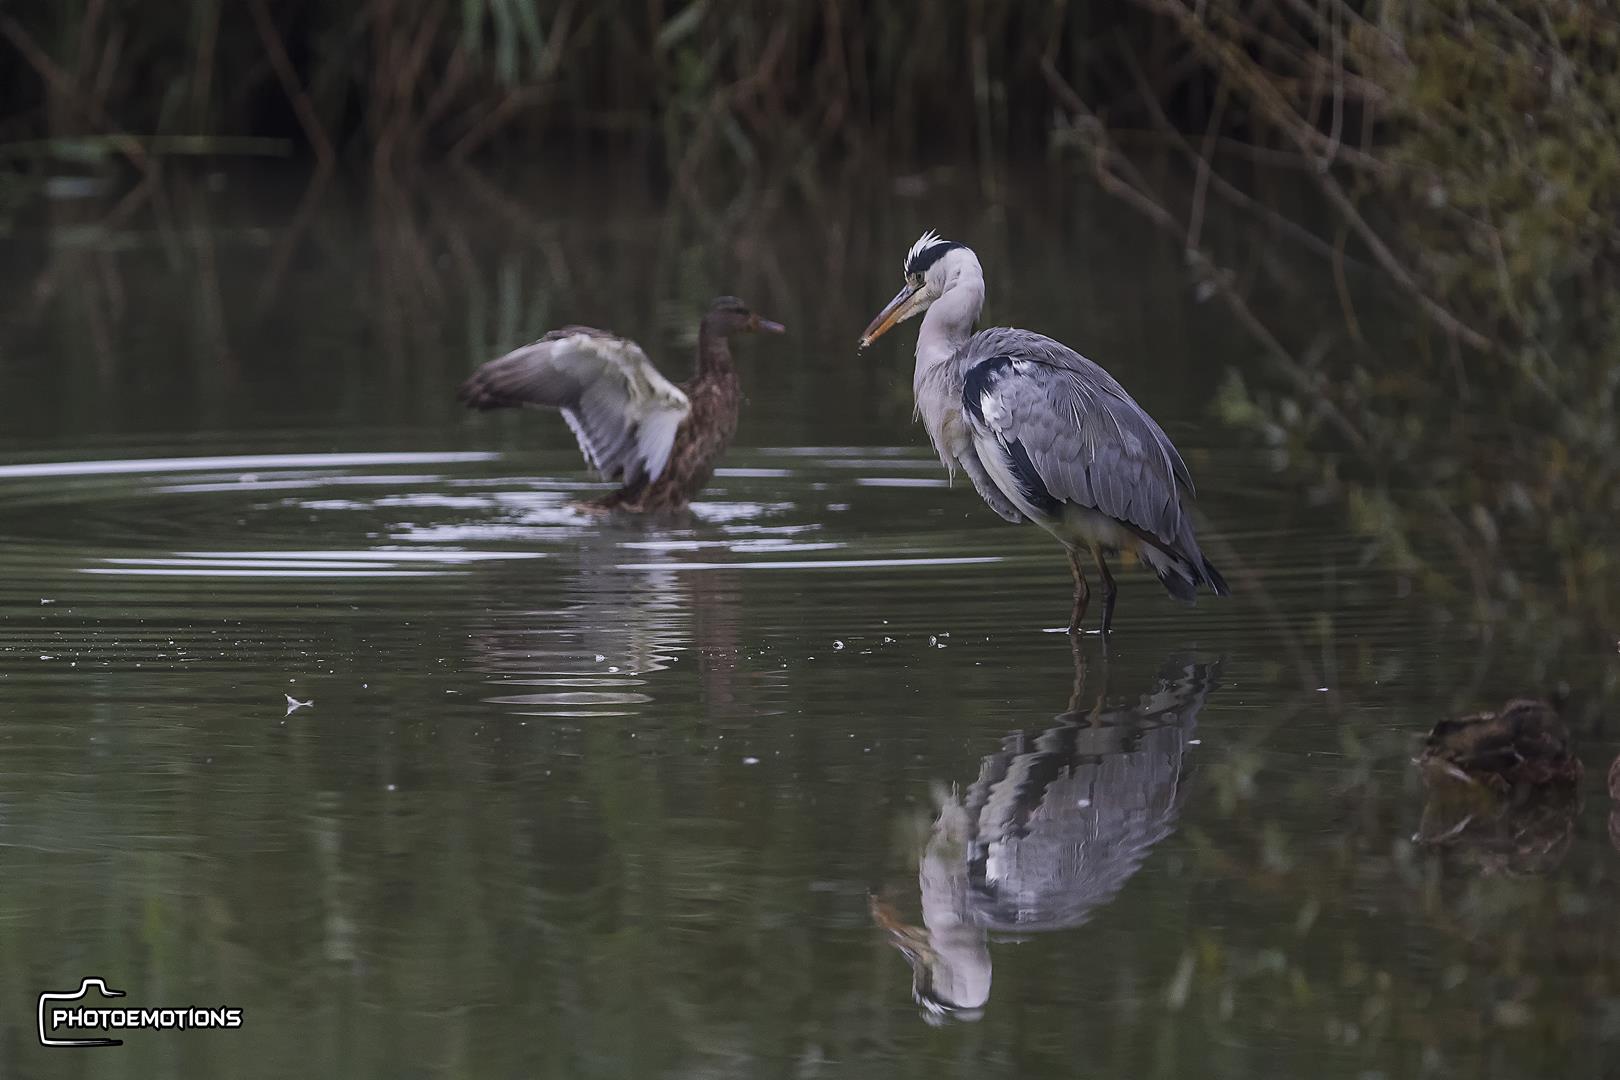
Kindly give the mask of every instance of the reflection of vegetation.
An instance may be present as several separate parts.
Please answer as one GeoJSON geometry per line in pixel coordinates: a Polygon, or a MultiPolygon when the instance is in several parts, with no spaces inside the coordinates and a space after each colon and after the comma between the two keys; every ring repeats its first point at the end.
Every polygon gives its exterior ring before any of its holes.
{"type": "MultiPolygon", "coordinates": [[[[817,213],[749,201],[726,209],[726,228],[709,228],[709,210],[679,198],[653,212],[655,189],[596,166],[576,180],[520,172],[489,180],[467,170],[451,179],[357,190],[334,181],[299,191],[232,175],[223,191],[177,170],[136,191],[48,206],[51,229],[7,247],[0,268],[0,345],[10,362],[0,366],[0,436],[44,435],[67,441],[110,430],[307,428],[328,423],[348,429],[392,427],[414,446],[430,423],[449,441],[472,435],[452,390],[477,363],[569,320],[612,326],[683,364],[692,345],[689,312],[717,294],[739,292],[789,326],[788,357],[740,354],[751,389],[739,439],[774,444],[892,441],[912,409],[908,381],[855,354],[849,327],[864,325],[866,297],[889,284],[894,250],[911,239],[893,228],[893,207],[853,183],[826,188],[817,213]],[[852,386],[863,407],[846,407],[852,386]]],[[[1013,258],[1013,233],[980,202],[970,177],[933,181],[931,206],[987,241],[1007,268],[996,301],[1030,311],[1059,309],[1080,287],[1097,298],[1091,331],[1185,376],[1164,380],[1176,393],[1189,393],[1214,377],[1182,348],[1162,345],[1206,336],[1177,305],[1175,263],[1165,252],[1140,249],[1135,232],[1090,213],[1076,214],[1092,251],[1114,253],[1140,270],[1136,283],[1102,272],[1070,275],[1059,244],[1013,258]],[[1161,308],[1152,323],[1132,318],[1125,300],[1147,295],[1161,308]]],[[[499,425],[514,447],[552,438],[527,424],[499,425]]]]}

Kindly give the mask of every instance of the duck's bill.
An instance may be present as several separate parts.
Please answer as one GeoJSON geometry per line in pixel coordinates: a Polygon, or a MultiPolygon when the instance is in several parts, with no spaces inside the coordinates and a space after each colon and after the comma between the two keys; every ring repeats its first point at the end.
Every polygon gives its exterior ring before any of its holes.
{"type": "Polygon", "coordinates": [[[922,307],[923,295],[920,289],[907,283],[872,321],[860,338],[859,348],[864,350],[885,333],[917,312],[922,307]]]}
{"type": "Polygon", "coordinates": [[[783,324],[755,315],[753,319],[753,329],[758,332],[777,334],[784,334],[787,330],[783,324]]]}

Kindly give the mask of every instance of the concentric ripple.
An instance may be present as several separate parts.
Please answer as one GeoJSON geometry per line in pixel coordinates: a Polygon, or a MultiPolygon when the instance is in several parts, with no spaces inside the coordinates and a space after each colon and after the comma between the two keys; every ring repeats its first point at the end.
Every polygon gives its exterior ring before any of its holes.
{"type": "Polygon", "coordinates": [[[212,454],[18,463],[0,466],[0,557],[8,569],[0,578],[0,665],[18,665],[6,676],[28,682],[57,669],[135,671],[309,669],[330,673],[363,664],[324,643],[322,626],[333,621],[375,625],[376,638],[442,634],[445,625],[462,625],[470,664],[486,678],[485,702],[514,715],[581,717],[625,714],[651,705],[657,692],[645,680],[691,653],[712,650],[744,600],[729,571],[770,571],[773,584],[747,593],[790,618],[761,628],[761,640],[796,636],[817,621],[796,600],[799,571],[894,601],[887,579],[1001,562],[1005,554],[959,550],[963,536],[928,535],[932,507],[903,490],[930,462],[923,455],[877,448],[763,451],[726,467],[690,513],[664,521],[605,520],[573,506],[602,488],[584,481],[571,455],[505,457],[483,452],[212,454]],[[851,472],[878,483],[893,480],[894,490],[863,495],[851,472]]]}

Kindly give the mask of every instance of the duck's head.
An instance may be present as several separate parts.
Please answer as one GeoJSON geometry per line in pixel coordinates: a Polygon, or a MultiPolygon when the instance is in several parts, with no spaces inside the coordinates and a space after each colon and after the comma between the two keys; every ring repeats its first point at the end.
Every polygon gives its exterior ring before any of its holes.
{"type": "Polygon", "coordinates": [[[780,334],[785,333],[785,326],[763,317],[752,311],[745,302],[735,296],[723,296],[715,299],[704,317],[704,326],[713,332],[728,336],[740,333],[763,333],[780,334]]]}

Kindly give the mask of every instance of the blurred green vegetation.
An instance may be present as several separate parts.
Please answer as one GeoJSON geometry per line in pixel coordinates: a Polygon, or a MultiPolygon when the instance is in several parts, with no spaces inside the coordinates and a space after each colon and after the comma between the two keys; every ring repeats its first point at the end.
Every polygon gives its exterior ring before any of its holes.
{"type": "Polygon", "coordinates": [[[134,156],[151,136],[180,133],[196,136],[271,135],[294,140],[324,162],[343,155],[383,168],[480,152],[549,155],[590,146],[645,149],[652,160],[676,172],[715,163],[752,169],[766,158],[790,167],[866,147],[909,158],[923,146],[954,157],[1044,148],[1048,99],[1033,60],[1061,41],[1078,59],[1103,24],[1150,22],[1126,6],[1094,13],[1090,6],[990,0],[961,5],[914,0],[876,5],[830,0],[722,4],[704,0],[459,0],[365,0],[355,3],[326,0],[187,0],[159,6],[137,0],[21,0],[0,17],[0,48],[11,54],[0,72],[0,142],[51,140],[66,150],[79,135],[126,133],[134,156]]]}
{"type": "MultiPolygon", "coordinates": [[[[1254,430],[1314,497],[1344,505],[1370,550],[1456,602],[1446,606],[1490,634],[1504,630],[1524,644],[1529,678],[1546,680],[1570,640],[1615,642],[1620,586],[1611,528],[1620,515],[1620,303],[1620,182],[1620,23],[1612,9],[1561,0],[1445,0],[1436,4],[1143,1],[1181,36],[1184,62],[1173,83],[1121,41],[1153,127],[1193,174],[1185,186],[1146,180],[1129,138],[1047,66],[1070,115],[1061,135],[1110,190],[1182,244],[1196,287],[1222,299],[1267,355],[1277,379],[1230,376],[1220,403],[1226,419],[1254,430]],[[1203,226],[1213,201],[1228,203],[1324,261],[1333,289],[1303,290],[1293,261],[1253,257],[1251,236],[1220,236],[1203,226]],[[1257,159],[1297,169],[1317,198],[1302,211],[1277,204],[1252,182],[1257,159]],[[1214,101],[1202,130],[1191,130],[1164,103],[1197,92],[1214,101]],[[1277,296],[1293,296],[1299,311],[1278,315],[1277,296]]],[[[1609,667],[1591,674],[1612,694],[1620,682],[1609,667]]]]}

